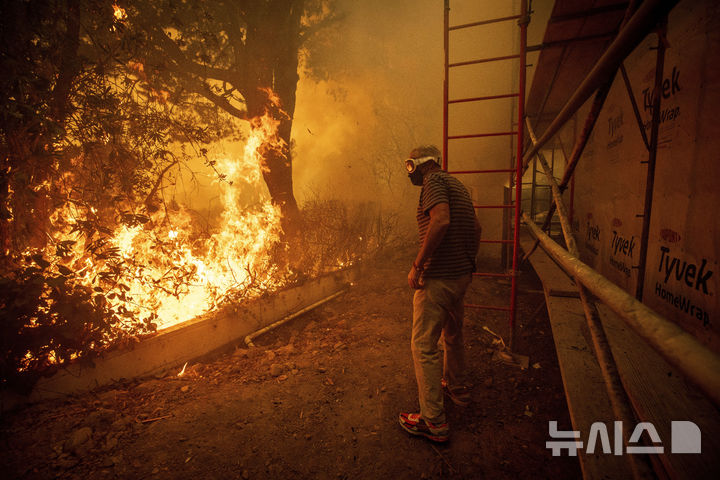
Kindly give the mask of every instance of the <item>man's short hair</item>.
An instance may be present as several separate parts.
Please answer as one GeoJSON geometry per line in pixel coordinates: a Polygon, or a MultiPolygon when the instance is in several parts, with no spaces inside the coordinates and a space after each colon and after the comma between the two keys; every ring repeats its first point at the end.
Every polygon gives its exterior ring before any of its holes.
{"type": "Polygon", "coordinates": [[[441,153],[439,149],[434,145],[425,145],[414,148],[411,152],[409,156],[411,158],[434,157],[439,166],[441,162],[441,153]]]}

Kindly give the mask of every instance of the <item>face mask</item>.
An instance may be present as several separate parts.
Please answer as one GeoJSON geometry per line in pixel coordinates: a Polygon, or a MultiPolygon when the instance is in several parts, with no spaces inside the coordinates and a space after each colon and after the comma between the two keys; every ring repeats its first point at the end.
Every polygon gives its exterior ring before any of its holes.
{"type": "Polygon", "coordinates": [[[405,165],[408,172],[408,176],[413,185],[419,186],[423,186],[423,176],[418,167],[424,163],[432,160],[438,162],[438,159],[432,156],[428,156],[420,158],[410,158],[405,161],[405,165]]]}
{"type": "Polygon", "coordinates": [[[423,176],[419,169],[415,169],[413,172],[408,174],[408,176],[412,184],[416,186],[422,186],[423,184],[423,176]]]}

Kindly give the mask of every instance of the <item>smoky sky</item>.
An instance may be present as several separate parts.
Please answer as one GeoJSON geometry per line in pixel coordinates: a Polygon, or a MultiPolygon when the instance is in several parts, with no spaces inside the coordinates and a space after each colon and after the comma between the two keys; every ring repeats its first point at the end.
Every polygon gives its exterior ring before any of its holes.
{"type": "MultiPolygon", "coordinates": [[[[300,202],[315,195],[353,200],[372,200],[401,212],[413,210],[419,191],[411,186],[403,169],[402,161],[414,146],[431,143],[441,146],[443,122],[443,0],[352,1],[342,0],[339,4],[340,21],[332,41],[313,54],[327,57],[328,70],[323,78],[316,78],[311,74],[301,74],[293,129],[295,194],[300,202]]],[[[517,26],[507,22],[494,26],[451,33],[450,62],[517,53],[518,48],[517,26]]],[[[506,93],[517,88],[517,61],[451,70],[450,98],[506,93]]],[[[494,101],[484,104],[451,106],[450,134],[459,134],[510,129],[516,107],[509,101],[494,101]]],[[[511,139],[503,138],[498,140],[451,143],[449,154],[452,169],[477,167],[481,164],[506,167],[510,159],[511,139]]],[[[519,1],[504,2],[451,1],[450,25],[509,15],[519,11],[519,1]]],[[[500,200],[505,179],[463,179],[478,197],[487,192],[500,200]]],[[[528,44],[541,41],[547,14],[553,2],[534,2],[537,13],[529,31],[528,44]]],[[[538,57],[530,55],[528,64],[538,57]]]]}
{"type": "MultiPolygon", "coordinates": [[[[320,37],[322,41],[310,44],[312,61],[301,63],[292,135],[292,150],[294,193],[300,205],[312,199],[338,199],[353,204],[365,202],[397,214],[402,225],[412,230],[415,206],[419,192],[408,180],[402,162],[412,148],[421,144],[442,145],[443,119],[443,0],[340,0],[337,5],[338,20],[320,37]]],[[[450,62],[514,53],[518,51],[517,28],[511,21],[495,26],[451,33],[450,62]]],[[[517,62],[500,62],[479,67],[465,67],[450,71],[450,99],[507,92],[517,88],[517,62]]],[[[452,105],[450,112],[450,135],[512,128],[515,107],[511,101],[492,101],[474,105],[452,105]]],[[[489,140],[451,142],[449,153],[451,169],[507,167],[512,149],[512,139],[503,137],[489,140]]],[[[198,209],[215,210],[221,206],[216,176],[198,161],[194,178],[179,178],[177,194],[198,209]]],[[[454,25],[513,14],[519,9],[518,0],[506,2],[451,1],[450,24],[454,25]]],[[[506,178],[482,178],[466,176],[460,179],[468,186],[476,202],[497,203],[501,201],[506,178]]],[[[535,11],[528,33],[528,44],[541,42],[552,1],[533,2],[535,11]]],[[[223,141],[211,149],[211,156],[242,156],[242,142],[223,141]]],[[[267,188],[260,182],[248,188],[245,197],[248,205],[267,197],[267,188]]],[[[486,231],[491,234],[499,218],[495,215],[483,219],[486,231]]],[[[528,56],[528,90],[537,54],[528,56]]]]}

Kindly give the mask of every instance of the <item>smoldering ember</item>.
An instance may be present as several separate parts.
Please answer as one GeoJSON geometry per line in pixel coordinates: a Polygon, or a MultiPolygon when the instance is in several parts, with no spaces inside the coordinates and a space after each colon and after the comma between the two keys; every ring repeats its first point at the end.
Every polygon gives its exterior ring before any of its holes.
{"type": "Polygon", "coordinates": [[[572,1],[352,0],[10,0],[0,3],[0,432],[3,479],[354,479],[717,478],[720,473],[720,229],[712,208],[720,204],[720,167],[713,149],[720,146],[716,113],[720,108],[720,4],[711,0],[572,1]]]}

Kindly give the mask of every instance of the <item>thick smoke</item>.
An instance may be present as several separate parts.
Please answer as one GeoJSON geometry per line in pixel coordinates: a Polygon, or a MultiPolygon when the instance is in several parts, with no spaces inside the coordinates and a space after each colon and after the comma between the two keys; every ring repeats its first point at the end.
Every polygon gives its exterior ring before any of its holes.
{"type": "MultiPolygon", "coordinates": [[[[411,230],[418,190],[409,184],[401,161],[415,145],[429,143],[441,146],[443,122],[443,0],[354,1],[344,0],[339,3],[340,18],[330,39],[312,51],[308,69],[300,76],[293,134],[295,194],[300,202],[317,195],[356,201],[375,200],[384,208],[395,211],[411,230]]],[[[450,63],[510,54],[518,51],[517,28],[513,21],[451,33],[450,63]]],[[[451,71],[450,98],[489,95],[517,90],[517,60],[461,68],[451,71]]],[[[516,110],[511,100],[451,105],[450,134],[510,130],[516,110]]],[[[452,142],[449,153],[451,169],[483,168],[507,168],[513,148],[509,136],[489,139],[452,142]]],[[[450,25],[511,15],[519,10],[518,1],[491,3],[489,2],[451,1],[450,25]]],[[[479,179],[466,176],[461,179],[471,188],[477,202],[501,203],[506,178],[479,179]]],[[[535,23],[529,30],[529,43],[539,43],[545,26],[535,23]]],[[[547,11],[551,2],[547,1],[535,7],[547,11]]],[[[485,224],[497,223],[500,217],[487,218],[485,224]]],[[[537,57],[530,55],[529,64],[537,57]]]]}
{"type": "Polygon", "coordinates": [[[339,19],[330,41],[311,53],[312,58],[300,81],[293,133],[295,144],[294,178],[296,196],[300,202],[317,195],[355,201],[375,201],[384,209],[409,212],[417,198],[417,192],[408,182],[402,161],[417,143],[442,143],[442,33],[443,3],[434,0],[385,2],[377,0],[340,2],[339,19]]]}

